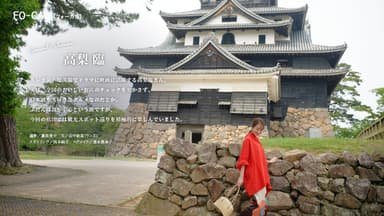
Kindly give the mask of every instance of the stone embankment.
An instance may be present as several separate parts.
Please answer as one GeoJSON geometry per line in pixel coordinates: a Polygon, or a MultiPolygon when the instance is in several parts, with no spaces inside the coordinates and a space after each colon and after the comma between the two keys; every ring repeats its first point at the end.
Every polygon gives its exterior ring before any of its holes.
{"type": "MultiPolygon", "coordinates": [[[[273,191],[268,194],[268,215],[276,216],[283,215],[365,215],[374,216],[384,215],[384,154],[376,154],[372,155],[365,153],[354,155],[348,152],[338,155],[327,153],[315,156],[304,151],[298,150],[293,150],[283,153],[276,151],[267,152],[267,158],[278,157],[278,161],[269,164],[269,169],[273,191]]],[[[154,183],[149,187],[148,192],[137,207],[137,211],[141,214],[172,216],[172,215],[193,216],[205,216],[220,215],[213,203],[217,198],[228,193],[231,187],[236,183],[239,173],[235,166],[241,147],[235,144],[222,146],[218,145],[195,145],[179,139],[174,139],[165,145],[166,154],[160,159],[154,183]]],[[[238,212],[246,207],[248,200],[246,193],[242,192],[242,196],[234,203],[238,212]]]]}

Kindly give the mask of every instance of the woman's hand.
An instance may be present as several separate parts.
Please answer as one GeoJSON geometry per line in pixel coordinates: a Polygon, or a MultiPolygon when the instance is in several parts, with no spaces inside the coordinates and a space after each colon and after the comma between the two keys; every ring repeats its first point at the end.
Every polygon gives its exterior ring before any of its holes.
{"type": "Polygon", "coordinates": [[[237,181],[236,186],[240,187],[239,188],[243,185],[243,180],[244,182],[243,178],[244,177],[240,175],[237,181]]]}
{"type": "Polygon", "coordinates": [[[244,178],[245,166],[242,166],[240,170],[240,174],[238,180],[236,184],[239,188],[242,186],[244,182],[244,178]]]}

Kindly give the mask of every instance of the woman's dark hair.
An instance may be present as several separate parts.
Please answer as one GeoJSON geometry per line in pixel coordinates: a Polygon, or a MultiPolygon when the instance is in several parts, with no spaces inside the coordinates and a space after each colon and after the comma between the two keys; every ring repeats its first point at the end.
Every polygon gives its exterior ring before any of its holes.
{"type": "Polygon", "coordinates": [[[265,126],[265,122],[264,119],[260,118],[254,118],[252,121],[252,126],[250,127],[254,128],[256,125],[260,124],[264,126],[265,126]]]}

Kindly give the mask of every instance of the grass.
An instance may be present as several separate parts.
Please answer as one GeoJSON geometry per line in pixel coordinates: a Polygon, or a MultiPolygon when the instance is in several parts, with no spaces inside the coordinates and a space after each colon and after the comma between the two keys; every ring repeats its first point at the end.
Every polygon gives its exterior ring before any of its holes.
{"type": "Polygon", "coordinates": [[[0,168],[0,175],[7,175],[24,174],[29,173],[33,171],[34,167],[29,165],[24,165],[20,167],[8,167],[0,168]]]}
{"type": "MultiPolygon", "coordinates": [[[[267,138],[262,140],[263,145],[265,149],[278,149],[282,151],[286,151],[294,149],[301,149],[315,154],[329,152],[337,154],[347,151],[357,154],[364,151],[370,153],[376,152],[384,154],[384,140],[364,140],[358,139],[336,138],[267,138]]],[[[80,156],[60,154],[52,154],[46,155],[46,152],[28,151],[19,151],[21,159],[39,160],[60,159],[94,160],[95,159],[118,160],[137,161],[141,161],[145,160],[148,161],[151,159],[142,159],[130,157],[104,157],[84,156],[80,156]]]]}
{"type": "Polygon", "coordinates": [[[42,160],[59,159],[63,159],[84,160],[93,160],[97,159],[110,160],[117,160],[138,161],[150,161],[150,159],[143,159],[131,157],[104,157],[84,156],[67,155],[61,154],[48,154],[48,156],[45,152],[37,151],[19,151],[20,158],[23,160],[42,160]]]}
{"type": "Polygon", "coordinates": [[[294,149],[301,149],[313,153],[321,153],[330,152],[338,154],[344,151],[348,151],[356,154],[364,151],[370,153],[376,152],[379,153],[384,153],[384,140],[365,140],[359,139],[337,138],[279,138],[271,138],[269,139],[263,139],[262,141],[264,148],[269,149],[279,149],[283,151],[286,151],[294,149]]]}

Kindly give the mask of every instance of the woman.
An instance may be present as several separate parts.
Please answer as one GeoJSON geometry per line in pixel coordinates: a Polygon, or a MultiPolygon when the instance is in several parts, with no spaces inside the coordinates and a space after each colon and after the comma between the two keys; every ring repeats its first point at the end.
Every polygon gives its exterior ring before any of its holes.
{"type": "MultiPolygon", "coordinates": [[[[244,140],[239,158],[237,164],[237,168],[240,169],[240,175],[237,182],[237,186],[241,187],[243,184],[251,200],[255,201],[258,207],[258,208],[253,211],[259,211],[263,216],[266,203],[266,195],[271,189],[270,179],[268,171],[268,167],[266,157],[262,146],[259,140],[259,137],[263,131],[265,126],[264,120],[260,118],[255,118],[252,122],[252,127],[251,131],[247,134],[244,140]]],[[[268,162],[273,162],[277,160],[277,158],[273,158],[268,162]]]]}

